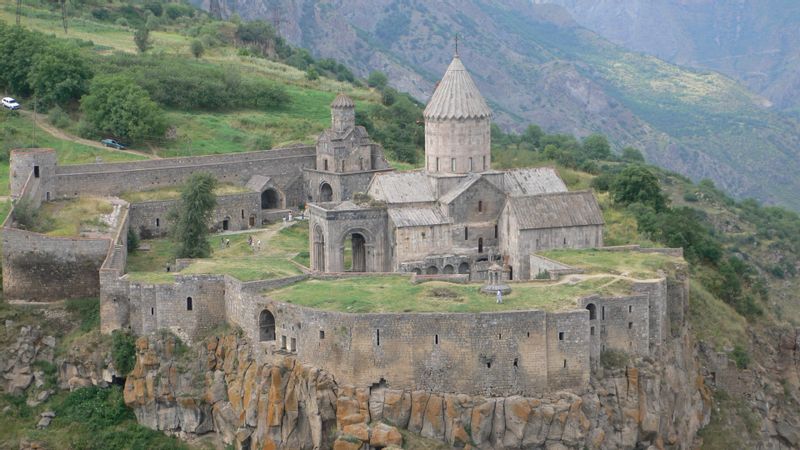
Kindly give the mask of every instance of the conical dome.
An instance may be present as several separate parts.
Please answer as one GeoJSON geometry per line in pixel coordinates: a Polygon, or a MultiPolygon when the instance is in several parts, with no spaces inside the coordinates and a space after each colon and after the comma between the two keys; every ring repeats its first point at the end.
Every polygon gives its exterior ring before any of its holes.
{"type": "Polygon", "coordinates": [[[448,119],[474,119],[491,117],[492,113],[471,77],[456,54],[424,111],[424,118],[437,120],[448,119]]]}
{"type": "Polygon", "coordinates": [[[355,105],[351,98],[343,93],[339,93],[330,106],[333,108],[341,109],[348,108],[355,108],[355,105]]]}

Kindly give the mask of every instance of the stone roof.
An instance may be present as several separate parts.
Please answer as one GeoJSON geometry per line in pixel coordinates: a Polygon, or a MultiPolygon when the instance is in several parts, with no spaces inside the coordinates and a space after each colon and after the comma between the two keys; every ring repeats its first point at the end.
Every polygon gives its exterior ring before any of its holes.
{"type": "Polygon", "coordinates": [[[562,179],[560,178],[555,169],[547,167],[536,168],[516,169],[505,172],[504,181],[506,193],[513,196],[523,196],[543,194],[547,193],[566,192],[567,188],[562,179]]]}
{"type": "Polygon", "coordinates": [[[351,98],[343,93],[339,93],[331,104],[331,108],[343,109],[348,108],[355,108],[355,105],[351,98]]]}
{"type": "MultiPolygon", "coordinates": [[[[481,175],[473,173],[471,173],[454,188],[438,198],[441,204],[448,204],[452,202],[482,179],[481,175]]],[[[488,189],[495,189],[500,190],[494,184],[488,181],[484,181],[489,185],[488,189]]]]}
{"type": "Polygon", "coordinates": [[[390,208],[388,212],[392,221],[397,228],[420,226],[429,226],[452,223],[452,220],[438,207],[432,206],[430,207],[422,207],[390,208]]]}
{"type": "Polygon", "coordinates": [[[509,206],[516,217],[520,229],[533,229],[556,228],[604,224],[601,210],[592,192],[588,191],[576,191],[520,197],[512,197],[509,201],[509,206]]]}
{"type": "Polygon", "coordinates": [[[491,117],[492,113],[471,77],[457,55],[456,55],[451,62],[424,111],[424,119],[474,119],[491,117]]]}
{"type": "Polygon", "coordinates": [[[377,174],[373,179],[367,192],[377,200],[384,201],[389,204],[434,202],[436,199],[433,187],[427,175],[422,172],[404,172],[400,173],[389,173],[377,174]]]}
{"type": "Polygon", "coordinates": [[[253,175],[249,180],[246,185],[247,189],[257,192],[263,192],[271,183],[271,178],[266,176],[258,175],[253,175]]]}

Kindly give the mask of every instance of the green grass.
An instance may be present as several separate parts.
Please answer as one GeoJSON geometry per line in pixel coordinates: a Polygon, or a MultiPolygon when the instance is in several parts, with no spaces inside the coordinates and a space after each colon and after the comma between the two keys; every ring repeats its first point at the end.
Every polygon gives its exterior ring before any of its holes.
{"type": "MultiPolygon", "coordinates": [[[[183,186],[171,186],[144,191],[121,193],[119,197],[131,203],[176,199],[180,197],[183,186]]],[[[223,183],[216,186],[214,192],[217,196],[252,192],[243,186],[233,185],[234,184],[223,183]]]]}
{"type": "MultiPolygon", "coordinates": [[[[302,273],[290,260],[302,252],[308,252],[308,225],[304,222],[299,222],[287,228],[279,229],[283,224],[275,224],[269,228],[241,234],[212,235],[210,239],[213,253],[211,258],[199,259],[177,274],[227,274],[243,281],[249,281],[298,275],[302,273]],[[248,245],[248,236],[253,236],[253,240],[262,240],[262,250],[254,253],[248,245]],[[230,239],[230,246],[223,249],[220,243],[222,239],[230,239]]],[[[140,249],[129,255],[127,268],[130,280],[152,283],[168,283],[173,281],[176,272],[166,272],[164,267],[174,262],[176,247],[175,243],[168,239],[142,240],[142,244],[149,246],[151,250],[145,251],[140,249]]]]}
{"type": "Polygon", "coordinates": [[[720,351],[727,348],[732,348],[738,345],[746,347],[749,341],[747,333],[747,320],[736,312],[733,308],[707,291],[698,280],[690,280],[689,319],[695,339],[704,341],[712,346],[715,350],[720,351]]]}
{"type": "Polygon", "coordinates": [[[494,296],[480,294],[478,285],[465,285],[442,282],[431,282],[420,284],[412,284],[407,276],[370,276],[347,278],[335,280],[309,280],[266,293],[269,298],[312,308],[356,313],[401,312],[473,312],[527,310],[535,309],[554,311],[577,308],[577,299],[595,292],[609,294],[627,292],[631,284],[623,281],[616,281],[611,277],[596,278],[573,284],[514,283],[512,293],[504,297],[504,304],[497,304],[494,296]]]}
{"type": "Polygon", "coordinates": [[[571,266],[584,269],[589,273],[601,273],[625,275],[629,277],[642,279],[647,278],[653,278],[658,276],[658,271],[669,271],[674,265],[684,263],[682,258],[653,253],[643,253],[635,251],[625,251],[615,252],[590,249],[559,249],[539,253],[543,256],[571,266]]]}
{"type": "Polygon", "coordinates": [[[75,199],[54,201],[43,203],[39,211],[39,216],[37,225],[33,231],[41,232],[49,236],[60,237],[79,236],[86,232],[97,232],[104,233],[109,231],[110,227],[102,221],[101,216],[113,212],[113,206],[108,199],[90,197],[83,197],[75,199]]]}

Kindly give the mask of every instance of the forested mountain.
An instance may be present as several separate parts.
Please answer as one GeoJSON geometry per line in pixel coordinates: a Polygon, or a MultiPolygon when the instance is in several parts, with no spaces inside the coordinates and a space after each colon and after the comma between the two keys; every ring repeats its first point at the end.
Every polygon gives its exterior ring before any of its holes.
{"type": "Polygon", "coordinates": [[[499,123],[509,129],[521,129],[529,123],[541,124],[548,132],[561,132],[585,136],[595,131],[607,134],[618,149],[629,144],[643,149],[649,161],[697,179],[709,178],[739,198],[751,197],[800,209],[800,181],[795,175],[800,167],[800,127],[795,119],[772,109],[771,101],[722,74],[680,68],[653,57],[629,51],[578,25],[560,5],[539,5],[520,0],[487,1],[483,0],[428,2],[405,0],[349,1],[205,0],[202,6],[225,16],[236,14],[245,19],[263,19],[274,22],[282,35],[294,44],[310,49],[317,56],[335,58],[363,76],[376,69],[387,73],[392,85],[425,101],[453,53],[455,32],[461,36],[459,52],[484,95],[489,99],[499,123]]]}
{"type": "Polygon", "coordinates": [[[659,1],[635,0],[534,0],[534,3],[557,4],[566,8],[576,21],[613,42],[632,50],[644,52],[680,65],[716,70],[739,80],[755,92],[769,99],[776,108],[796,110],[800,105],[800,30],[800,3],[790,0],[750,0],[733,2],[725,0],[659,1]]]}

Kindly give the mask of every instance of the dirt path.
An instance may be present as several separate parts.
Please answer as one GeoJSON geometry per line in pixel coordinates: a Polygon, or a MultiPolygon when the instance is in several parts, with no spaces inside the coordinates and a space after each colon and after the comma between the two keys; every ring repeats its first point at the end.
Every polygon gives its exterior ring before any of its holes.
{"type": "MultiPolygon", "coordinates": [[[[151,159],[159,159],[161,158],[155,155],[133,150],[118,150],[106,147],[102,144],[98,142],[78,137],[67,133],[57,128],[48,122],[45,117],[40,114],[35,114],[35,122],[38,127],[52,136],[58,139],[64,140],[83,145],[106,150],[141,156],[151,159]]],[[[34,112],[23,110],[19,113],[34,119],[34,112]]]]}

